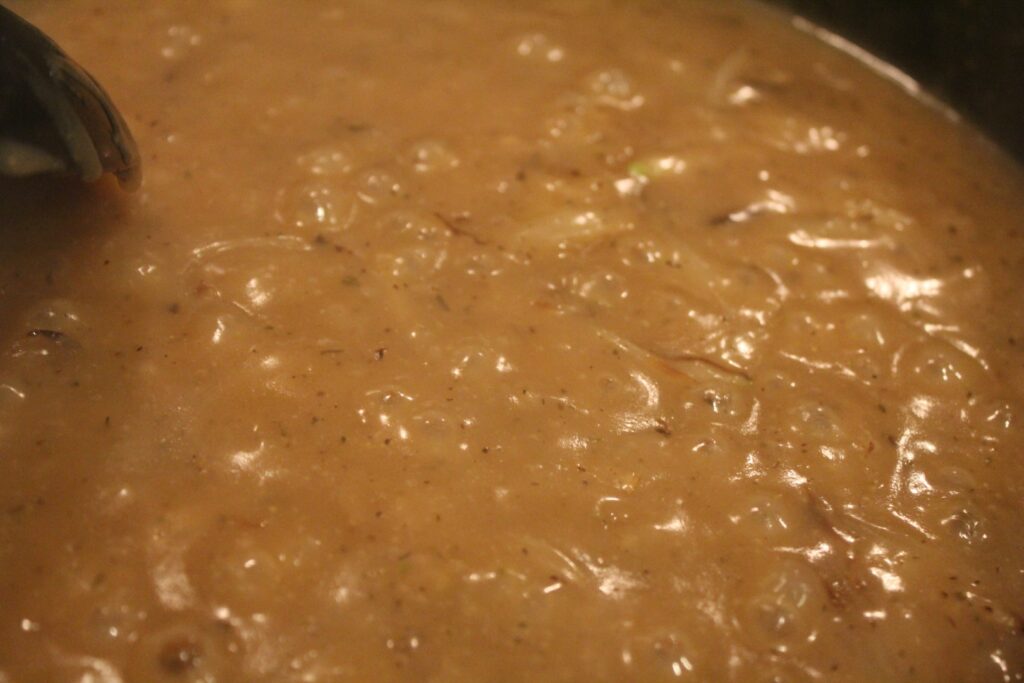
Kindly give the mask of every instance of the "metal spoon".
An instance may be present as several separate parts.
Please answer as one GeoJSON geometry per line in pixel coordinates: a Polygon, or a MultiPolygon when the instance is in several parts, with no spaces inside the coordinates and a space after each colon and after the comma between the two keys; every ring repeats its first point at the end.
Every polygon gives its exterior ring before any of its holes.
{"type": "Polygon", "coordinates": [[[137,188],[141,180],[141,158],[128,126],[102,87],[47,36],[0,4],[0,175],[23,176],[41,173],[61,173],[76,174],[86,181],[98,180],[106,171],[115,174],[123,188],[130,190],[137,188]]]}

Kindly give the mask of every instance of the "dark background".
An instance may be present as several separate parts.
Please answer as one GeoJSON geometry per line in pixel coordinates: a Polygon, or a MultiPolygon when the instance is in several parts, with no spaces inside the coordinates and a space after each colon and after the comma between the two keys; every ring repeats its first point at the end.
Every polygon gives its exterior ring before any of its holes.
{"type": "Polygon", "coordinates": [[[932,92],[978,125],[1019,160],[1024,162],[1024,0],[775,0],[797,13],[857,43],[904,70],[932,92]]]}

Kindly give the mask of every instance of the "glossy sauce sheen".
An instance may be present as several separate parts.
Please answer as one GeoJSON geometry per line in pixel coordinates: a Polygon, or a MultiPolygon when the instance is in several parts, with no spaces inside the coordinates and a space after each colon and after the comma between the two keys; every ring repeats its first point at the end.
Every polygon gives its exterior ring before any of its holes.
{"type": "Polygon", "coordinates": [[[716,2],[231,1],[105,3],[16,3],[90,69],[114,95],[145,150],[145,185],[136,195],[51,181],[0,183],[2,358],[0,362],[0,682],[147,681],[1017,681],[1024,670],[1022,282],[1024,189],[1019,172],[971,132],[784,18],[752,5],[716,2]]]}

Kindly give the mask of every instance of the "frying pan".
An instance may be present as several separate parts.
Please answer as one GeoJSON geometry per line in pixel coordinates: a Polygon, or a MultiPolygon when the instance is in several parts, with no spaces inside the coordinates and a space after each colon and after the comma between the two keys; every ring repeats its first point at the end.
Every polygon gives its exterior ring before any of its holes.
{"type": "Polygon", "coordinates": [[[1019,161],[1024,162],[1024,0],[775,0],[775,4],[781,5],[860,45],[897,66],[978,126],[1019,161]]]}

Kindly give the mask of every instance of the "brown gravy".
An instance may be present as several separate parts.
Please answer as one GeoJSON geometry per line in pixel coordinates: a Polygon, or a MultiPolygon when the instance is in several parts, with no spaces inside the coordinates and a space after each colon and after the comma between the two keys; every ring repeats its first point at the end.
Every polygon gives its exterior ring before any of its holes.
{"type": "Polygon", "coordinates": [[[310,681],[1014,681],[1024,676],[1024,459],[1023,186],[1020,173],[973,133],[783,17],[741,2],[408,0],[103,2],[14,2],[99,77],[125,112],[146,154],[144,187],[135,195],[50,180],[0,184],[0,682],[310,681]]]}

